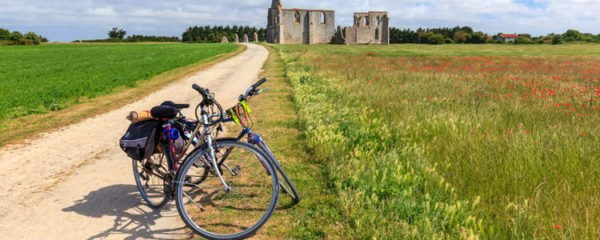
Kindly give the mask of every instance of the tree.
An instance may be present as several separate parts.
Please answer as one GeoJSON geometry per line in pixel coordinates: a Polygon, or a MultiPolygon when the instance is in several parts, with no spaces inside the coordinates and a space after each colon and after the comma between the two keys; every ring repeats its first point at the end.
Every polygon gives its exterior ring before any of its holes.
{"type": "Polygon", "coordinates": [[[0,28],[0,40],[9,40],[10,38],[11,33],[10,31],[6,29],[0,28]]]}
{"type": "Polygon", "coordinates": [[[454,33],[453,39],[455,43],[464,43],[466,42],[469,35],[467,32],[461,30],[454,33]]]}
{"type": "Polygon", "coordinates": [[[19,32],[17,31],[15,31],[11,33],[9,39],[10,40],[16,43],[17,42],[19,42],[22,38],[23,40],[23,35],[19,32]]]}
{"type": "Polygon", "coordinates": [[[438,33],[428,32],[422,32],[420,33],[421,43],[431,44],[435,45],[442,44],[445,42],[445,38],[444,35],[438,33]]]}
{"type": "Polygon", "coordinates": [[[533,44],[535,43],[532,39],[527,37],[523,35],[520,36],[516,38],[514,43],[517,44],[533,44]]]}
{"type": "Polygon", "coordinates": [[[563,40],[562,42],[562,38],[561,35],[557,35],[559,34],[555,35],[554,36],[552,39],[552,43],[553,45],[562,44],[563,40]]]}
{"type": "Polygon", "coordinates": [[[37,34],[33,32],[29,32],[24,36],[25,38],[25,39],[36,45],[40,44],[41,40],[40,36],[37,34]]]}
{"type": "Polygon", "coordinates": [[[563,37],[563,40],[567,42],[579,41],[582,39],[582,35],[579,31],[572,29],[570,29],[564,33],[562,37],[563,37]]]}
{"type": "Polygon", "coordinates": [[[479,32],[474,32],[468,37],[466,42],[469,43],[478,44],[485,43],[486,41],[487,35],[482,32],[478,31],[479,32]]]}
{"type": "Polygon", "coordinates": [[[109,38],[115,40],[123,40],[125,37],[127,33],[126,31],[122,29],[119,29],[116,27],[113,28],[108,32],[109,38]]]}
{"type": "Polygon", "coordinates": [[[182,35],[182,42],[197,42],[201,43],[208,42],[221,42],[222,38],[225,37],[233,39],[236,33],[241,40],[246,33],[250,40],[254,40],[253,38],[255,31],[258,35],[258,40],[263,42],[266,38],[266,29],[262,28],[258,29],[255,27],[243,26],[239,26],[235,25],[231,27],[229,26],[199,26],[189,27],[182,35]]]}

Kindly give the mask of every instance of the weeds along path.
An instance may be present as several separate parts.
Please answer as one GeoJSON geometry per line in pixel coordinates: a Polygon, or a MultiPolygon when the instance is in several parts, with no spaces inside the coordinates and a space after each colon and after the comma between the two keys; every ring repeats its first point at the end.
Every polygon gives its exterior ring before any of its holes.
{"type": "MultiPolygon", "coordinates": [[[[169,85],[139,101],[127,103],[121,108],[44,135],[26,144],[5,147],[0,153],[0,178],[4,182],[0,186],[0,239],[168,239],[189,237],[183,223],[180,219],[173,204],[168,205],[161,211],[153,211],[141,204],[132,173],[131,160],[119,149],[118,141],[128,126],[125,116],[129,111],[148,109],[166,100],[194,104],[200,100],[198,94],[190,88],[193,83],[197,83],[214,91],[220,102],[226,107],[233,105],[238,95],[248,86],[256,80],[268,56],[268,51],[261,46],[249,44],[246,51],[196,74],[169,85]]],[[[189,110],[186,114],[193,115],[193,110],[189,110]]]]}
{"type": "Polygon", "coordinates": [[[250,104],[255,122],[255,131],[262,134],[300,191],[302,201],[297,205],[290,207],[291,198],[285,194],[281,193],[278,207],[271,218],[263,228],[252,239],[344,239],[341,230],[345,222],[341,218],[336,195],[332,192],[332,188],[327,184],[327,174],[322,163],[315,160],[307,151],[298,120],[295,105],[292,99],[292,89],[286,76],[284,66],[278,52],[268,47],[270,51],[270,56],[265,66],[263,75],[270,80],[263,85],[266,90],[264,94],[250,100],[250,104]]]}

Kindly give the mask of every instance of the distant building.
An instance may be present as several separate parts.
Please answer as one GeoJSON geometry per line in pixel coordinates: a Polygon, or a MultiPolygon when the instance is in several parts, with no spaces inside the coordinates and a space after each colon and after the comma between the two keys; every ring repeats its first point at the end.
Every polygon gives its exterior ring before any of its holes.
{"type": "Polygon", "coordinates": [[[355,19],[354,26],[344,28],[338,27],[337,32],[335,26],[335,11],[331,10],[305,9],[284,9],[280,0],[273,0],[271,6],[268,10],[267,42],[277,44],[315,44],[326,43],[349,44],[389,44],[389,20],[387,12],[377,12],[355,13],[355,19]]]}
{"type": "Polygon", "coordinates": [[[497,41],[502,42],[510,43],[514,43],[517,38],[519,37],[518,34],[499,34],[498,37],[497,41]]]}
{"type": "Polygon", "coordinates": [[[354,25],[351,27],[347,27],[343,30],[344,32],[345,44],[389,44],[389,21],[387,12],[376,12],[372,11],[364,13],[354,13],[354,25]]]}

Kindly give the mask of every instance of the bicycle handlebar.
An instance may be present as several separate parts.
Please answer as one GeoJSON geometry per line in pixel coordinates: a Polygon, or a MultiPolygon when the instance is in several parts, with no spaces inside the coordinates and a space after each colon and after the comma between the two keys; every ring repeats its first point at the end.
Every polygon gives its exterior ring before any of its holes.
{"type": "Polygon", "coordinates": [[[194,84],[193,83],[192,88],[195,90],[200,94],[206,99],[210,98],[210,93],[208,89],[203,88],[196,84],[194,84]]]}
{"type": "Polygon", "coordinates": [[[264,78],[260,80],[259,81],[251,86],[252,88],[256,88],[263,84],[267,81],[267,78],[264,78]]]}
{"type": "Polygon", "coordinates": [[[256,89],[267,81],[267,78],[263,78],[251,86],[245,91],[243,95],[241,95],[239,100],[247,100],[249,96],[252,96],[256,95],[258,89],[256,89]]]}

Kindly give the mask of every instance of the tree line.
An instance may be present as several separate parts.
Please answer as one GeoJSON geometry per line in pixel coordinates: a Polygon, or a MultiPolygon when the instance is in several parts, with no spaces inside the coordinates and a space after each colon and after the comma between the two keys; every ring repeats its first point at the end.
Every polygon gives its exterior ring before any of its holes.
{"type": "MultiPolygon", "coordinates": [[[[497,43],[504,43],[504,39],[501,32],[495,35],[489,35],[480,31],[474,31],[471,27],[465,26],[457,26],[453,28],[419,28],[415,30],[409,29],[390,28],[390,43],[394,44],[405,43],[432,44],[442,44],[465,43],[474,44],[497,43]]],[[[551,34],[539,36],[533,36],[527,33],[517,34],[517,38],[514,41],[515,44],[556,44],[577,42],[600,43],[600,34],[596,35],[589,33],[582,33],[576,30],[569,30],[562,34],[551,34]]]]}
{"type": "Polygon", "coordinates": [[[29,32],[25,34],[23,34],[18,31],[11,31],[7,29],[0,28],[0,45],[38,45],[43,42],[48,42],[48,39],[38,34],[33,32],[29,32]]]}
{"type": "Polygon", "coordinates": [[[107,34],[108,38],[104,39],[82,40],[77,40],[73,42],[180,42],[179,37],[171,36],[159,36],[137,35],[133,35],[127,36],[127,31],[116,27],[113,27],[107,34]]]}
{"type": "Polygon", "coordinates": [[[250,41],[254,41],[254,33],[256,32],[258,36],[258,41],[266,41],[266,28],[259,28],[248,26],[211,26],[207,25],[205,26],[197,26],[189,27],[182,35],[182,41],[190,43],[194,42],[197,43],[211,43],[220,42],[224,36],[230,40],[228,41],[233,41],[235,35],[237,34],[240,41],[243,41],[243,37],[246,33],[250,41]]]}

